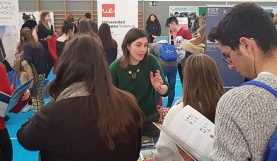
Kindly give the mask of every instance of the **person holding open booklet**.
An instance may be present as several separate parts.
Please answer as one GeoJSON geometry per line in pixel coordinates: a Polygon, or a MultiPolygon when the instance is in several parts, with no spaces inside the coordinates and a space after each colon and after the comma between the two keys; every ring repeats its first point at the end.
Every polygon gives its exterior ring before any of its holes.
{"type": "MultiPolygon", "coordinates": [[[[5,100],[0,99],[0,160],[8,161],[12,161],[13,155],[12,146],[8,131],[6,127],[4,119],[6,111],[7,104],[3,101],[5,100]]],[[[12,90],[11,90],[9,81],[8,76],[4,67],[2,63],[0,63],[0,94],[3,95],[10,95],[12,94],[12,90]]],[[[13,109],[12,107],[11,112],[17,113],[18,112],[25,106],[30,99],[30,92],[25,92],[23,96],[22,95],[21,100],[13,109]]]]}
{"type": "MultiPolygon", "coordinates": [[[[222,83],[220,79],[218,71],[214,60],[208,56],[203,54],[196,54],[189,57],[185,65],[183,73],[184,74],[183,89],[183,94],[184,96],[183,101],[174,105],[167,115],[164,121],[163,126],[169,129],[173,129],[178,122],[174,122],[175,117],[180,113],[181,113],[183,108],[189,108],[189,106],[193,107],[195,113],[199,113],[204,116],[211,121],[208,122],[214,122],[215,117],[216,105],[219,99],[223,94],[224,92],[222,83]]],[[[153,157],[157,161],[181,161],[182,159],[178,152],[175,142],[164,132],[162,130],[158,141],[156,146],[157,150],[153,157]]],[[[178,131],[184,131],[193,130],[195,129],[178,129],[178,131]]],[[[183,141],[187,144],[185,139],[181,141],[183,141]]],[[[185,127],[184,125],[179,127],[185,127]]]]}
{"type": "Polygon", "coordinates": [[[268,161],[276,161],[277,156],[276,147],[276,138],[277,132],[276,128],[277,120],[277,110],[276,106],[277,88],[277,31],[271,19],[266,11],[262,8],[253,3],[246,2],[233,6],[216,27],[212,28],[208,36],[209,41],[214,42],[218,42],[222,57],[230,69],[234,70],[242,76],[253,80],[247,82],[240,86],[228,91],[222,96],[218,102],[216,110],[214,145],[213,144],[212,152],[209,158],[214,161],[259,161],[263,160],[268,161]]]}
{"type": "MultiPolygon", "coordinates": [[[[212,28],[208,36],[209,41],[214,42],[218,42],[223,59],[230,69],[234,70],[242,76],[253,80],[243,85],[230,90],[223,95],[219,101],[217,106],[215,126],[215,141],[212,154],[210,158],[215,161],[256,161],[267,160],[268,154],[264,152],[269,150],[270,145],[275,132],[276,132],[277,118],[276,98],[277,84],[277,31],[271,19],[266,11],[262,8],[253,3],[239,3],[230,9],[230,10],[218,24],[216,27],[212,28]]],[[[272,159],[276,161],[277,155],[272,159]]],[[[277,147],[275,142],[272,146],[277,147]]]]}

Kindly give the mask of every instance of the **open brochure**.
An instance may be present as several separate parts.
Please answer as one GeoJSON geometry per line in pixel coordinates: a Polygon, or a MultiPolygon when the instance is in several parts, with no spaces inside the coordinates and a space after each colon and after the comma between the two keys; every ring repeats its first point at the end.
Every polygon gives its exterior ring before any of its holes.
{"type": "Polygon", "coordinates": [[[214,140],[214,124],[204,116],[200,113],[190,106],[186,106],[181,110],[180,110],[170,123],[168,127],[166,127],[160,124],[152,123],[156,126],[173,140],[176,144],[190,155],[194,160],[203,161],[209,161],[209,156],[211,152],[213,146],[214,140]]]}
{"type": "Polygon", "coordinates": [[[27,89],[29,89],[29,88],[31,84],[33,79],[31,79],[22,85],[13,92],[11,96],[6,94],[2,92],[0,92],[0,117],[4,117],[6,112],[8,112],[14,108],[20,101],[22,96],[27,89]]]}

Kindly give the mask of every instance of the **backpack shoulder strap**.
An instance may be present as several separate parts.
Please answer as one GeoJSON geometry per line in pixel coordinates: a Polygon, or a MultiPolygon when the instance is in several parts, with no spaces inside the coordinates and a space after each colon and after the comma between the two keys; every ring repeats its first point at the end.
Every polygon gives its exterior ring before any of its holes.
{"type": "Polygon", "coordinates": [[[263,88],[264,89],[271,93],[276,97],[277,97],[277,91],[275,90],[271,87],[266,84],[259,81],[252,80],[252,81],[245,82],[245,83],[241,85],[252,85],[263,88]]]}

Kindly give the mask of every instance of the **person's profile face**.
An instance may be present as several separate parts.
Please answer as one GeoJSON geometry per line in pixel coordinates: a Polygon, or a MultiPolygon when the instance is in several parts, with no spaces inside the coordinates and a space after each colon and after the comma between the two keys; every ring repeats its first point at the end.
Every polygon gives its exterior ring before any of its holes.
{"type": "Polygon", "coordinates": [[[177,31],[176,27],[177,25],[173,22],[168,25],[168,26],[170,30],[170,31],[175,32],[177,31]]]}
{"type": "Polygon", "coordinates": [[[51,20],[50,14],[47,14],[44,18],[45,22],[50,22],[51,20]]]}
{"type": "Polygon", "coordinates": [[[252,78],[252,79],[256,77],[255,71],[254,58],[252,55],[246,53],[246,52],[243,48],[242,50],[241,44],[239,49],[233,50],[229,46],[225,45],[219,45],[219,49],[220,49],[222,55],[222,59],[226,64],[230,70],[234,70],[240,75],[247,78],[252,78]]]}

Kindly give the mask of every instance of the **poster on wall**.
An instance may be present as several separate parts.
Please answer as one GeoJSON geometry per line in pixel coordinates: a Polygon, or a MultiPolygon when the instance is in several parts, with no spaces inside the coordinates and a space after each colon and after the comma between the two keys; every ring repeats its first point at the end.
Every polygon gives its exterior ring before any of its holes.
{"type": "Polygon", "coordinates": [[[1,0],[0,3],[0,37],[2,41],[4,50],[5,50],[6,55],[6,59],[10,62],[9,63],[13,65],[14,56],[16,47],[16,43],[14,42],[18,42],[19,38],[18,18],[19,12],[19,7],[18,0],[1,0]]]}
{"type": "Polygon", "coordinates": [[[2,39],[3,47],[5,51],[6,55],[6,59],[12,66],[16,50],[17,43],[15,42],[19,42],[19,30],[18,25],[8,26],[0,25],[0,38],[2,39]]]}
{"type": "Polygon", "coordinates": [[[189,21],[188,23],[188,17],[176,17],[178,21],[178,23],[179,25],[187,30],[188,30],[189,26],[188,25],[189,21]]]}
{"type": "Polygon", "coordinates": [[[1,0],[0,3],[0,25],[5,26],[11,26],[16,24],[18,19],[18,15],[19,7],[18,0],[1,0]]]}
{"type": "Polygon", "coordinates": [[[188,16],[192,14],[198,15],[199,11],[198,12],[198,7],[194,6],[169,6],[169,15],[170,17],[175,16],[177,19],[180,25],[181,26],[187,30],[189,29],[189,23],[188,16]]]}
{"type": "Polygon", "coordinates": [[[102,1],[98,1],[98,23],[99,27],[102,23],[106,23],[110,25],[112,36],[117,42],[118,46],[118,56],[122,56],[122,51],[120,47],[124,38],[125,34],[132,28],[134,28],[138,27],[138,0],[127,0],[129,1],[123,0],[100,0],[102,1]]]}
{"type": "MultiPolygon", "coordinates": [[[[222,55],[218,47],[218,42],[213,43],[206,39],[206,54],[210,56],[215,59],[218,68],[220,73],[220,75],[224,85],[224,89],[228,90],[234,87],[236,87],[242,84],[244,80],[238,73],[233,70],[228,69],[228,64],[222,60],[222,55]]],[[[207,6],[206,21],[206,36],[212,28],[217,25],[222,18],[226,15],[231,8],[231,6],[207,6]]]]}
{"type": "Polygon", "coordinates": [[[198,15],[199,11],[198,12],[198,7],[194,6],[169,6],[169,16],[172,17],[170,16],[181,17],[185,17],[186,15],[190,15],[192,13],[198,15]]]}

